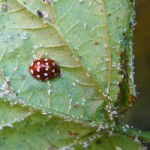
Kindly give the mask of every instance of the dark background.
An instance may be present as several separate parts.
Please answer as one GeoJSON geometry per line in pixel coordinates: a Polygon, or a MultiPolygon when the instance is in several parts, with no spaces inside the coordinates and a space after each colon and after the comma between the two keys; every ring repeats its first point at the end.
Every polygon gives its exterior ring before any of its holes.
{"type": "Polygon", "coordinates": [[[130,110],[126,112],[125,117],[122,118],[122,122],[132,125],[140,129],[150,131],[150,0],[137,0],[136,5],[136,21],[137,25],[135,26],[133,42],[134,42],[134,53],[135,57],[134,61],[135,71],[135,83],[137,86],[137,91],[138,95],[137,100],[133,106],[133,107],[129,109],[130,110]]]}

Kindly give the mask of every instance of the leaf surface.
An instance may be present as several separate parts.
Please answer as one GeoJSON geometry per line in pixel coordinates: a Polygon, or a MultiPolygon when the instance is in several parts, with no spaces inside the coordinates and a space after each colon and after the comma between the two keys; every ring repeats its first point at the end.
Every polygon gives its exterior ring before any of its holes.
{"type": "Polygon", "coordinates": [[[0,149],[2,150],[9,149],[13,150],[20,149],[24,150],[28,149],[33,150],[38,149],[63,150],[86,149],[93,150],[97,149],[104,150],[108,149],[110,150],[114,150],[114,149],[118,150],[122,149],[127,150],[133,149],[134,150],[140,149],[138,150],[144,150],[144,147],[139,143],[125,136],[124,136],[117,134],[108,135],[107,133],[95,133],[94,134],[95,130],[85,126],[85,127],[75,123],[69,122],[63,122],[65,121],[59,118],[49,118],[46,116],[41,115],[37,113],[31,116],[30,116],[23,121],[19,123],[15,123],[13,129],[8,127],[6,128],[2,131],[0,131],[0,149]]]}
{"type": "Polygon", "coordinates": [[[119,1],[107,0],[86,0],[82,1],[76,0],[57,0],[53,1],[29,0],[14,0],[8,1],[0,0],[1,11],[0,12],[0,73],[0,121],[0,126],[5,129],[0,131],[0,149],[26,149],[46,149],[58,149],[62,150],[83,149],[108,149],[112,150],[129,149],[145,149],[142,145],[128,137],[121,135],[112,133],[112,135],[105,132],[109,127],[107,127],[108,119],[113,130],[114,124],[114,117],[117,117],[117,110],[124,111],[132,102],[134,93],[132,61],[131,27],[128,23],[132,24],[133,2],[126,0],[119,1]],[[32,78],[28,69],[33,59],[41,58],[40,57],[50,58],[55,60],[60,65],[62,78],[58,78],[45,82],[38,81],[32,78]],[[28,106],[23,108],[17,105],[28,106]],[[9,101],[10,105],[9,104],[3,101],[9,101]],[[40,113],[47,114],[44,116],[40,113]],[[4,4],[7,6],[5,10],[4,4]]]}
{"type": "Polygon", "coordinates": [[[3,78],[9,78],[9,85],[13,92],[14,96],[17,95],[14,99],[11,98],[11,94],[5,96],[11,101],[16,101],[34,108],[61,116],[67,115],[76,119],[86,121],[91,120],[95,123],[103,121],[107,119],[104,102],[107,103],[110,101],[116,102],[119,89],[118,82],[121,81],[119,70],[120,60],[119,54],[125,48],[120,41],[124,41],[123,36],[122,36],[124,28],[128,28],[128,23],[129,17],[127,9],[131,9],[126,1],[121,2],[117,1],[117,2],[102,1],[98,0],[94,1],[88,0],[82,3],[77,0],[73,1],[68,0],[55,2],[46,4],[42,1],[14,0],[7,2],[8,7],[7,12],[3,11],[0,16],[1,18],[1,50],[0,67],[3,71],[3,78]],[[43,83],[35,80],[29,75],[28,68],[33,58],[37,58],[42,57],[51,58],[55,60],[60,64],[63,77],[43,83]],[[38,16],[40,11],[43,16],[38,16]],[[50,90],[52,94],[48,94],[50,90]]]}

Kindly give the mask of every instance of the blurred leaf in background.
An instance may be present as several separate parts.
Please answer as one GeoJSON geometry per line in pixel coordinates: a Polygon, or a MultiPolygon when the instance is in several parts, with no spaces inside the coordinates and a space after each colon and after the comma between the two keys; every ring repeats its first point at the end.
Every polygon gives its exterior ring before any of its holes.
{"type": "Polygon", "coordinates": [[[150,43],[150,18],[149,20],[150,12],[150,1],[148,0],[138,0],[136,3],[136,20],[137,24],[135,27],[133,42],[134,42],[134,48],[135,60],[134,58],[135,66],[135,83],[137,86],[137,94],[138,92],[137,100],[133,106],[133,107],[128,110],[130,111],[127,111],[125,119],[124,116],[122,119],[127,123],[136,127],[147,130],[150,130],[150,43]]]}

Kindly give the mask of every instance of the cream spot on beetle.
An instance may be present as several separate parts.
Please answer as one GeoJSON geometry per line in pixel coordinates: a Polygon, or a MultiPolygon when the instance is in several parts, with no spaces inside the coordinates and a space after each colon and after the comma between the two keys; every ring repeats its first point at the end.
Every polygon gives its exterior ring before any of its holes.
{"type": "Polygon", "coordinates": [[[49,67],[46,67],[45,70],[48,71],[49,69],[49,67]]]}
{"type": "Polygon", "coordinates": [[[37,78],[40,78],[40,75],[36,75],[37,78]]]}
{"type": "Polygon", "coordinates": [[[40,64],[39,60],[37,63],[38,67],[40,64]]]}
{"type": "Polygon", "coordinates": [[[44,61],[48,61],[48,59],[44,59],[44,61]]]}
{"type": "Polygon", "coordinates": [[[30,73],[33,74],[35,72],[31,69],[30,68],[30,73]]]}
{"type": "Polygon", "coordinates": [[[48,73],[44,73],[44,76],[48,76],[48,73]]]}
{"type": "Polygon", "coordinates": [[[52,63],[53,66],[55,66],[55,63],[52,63]]]}
{"type": "Polygon", "coordinates": [[[37,72],[40,72],[40,68],[37,68],[37,72]]]}
{"type": "Polygon", "coordinates": [[[53,74],[55,71],[55,69],[53,69],[52,72],[53,74]]]}
{"type": "Polygon", "coordinates": [[[48,66],[49,65],[47,61],[46,63],[44,64],[48,66]]]}

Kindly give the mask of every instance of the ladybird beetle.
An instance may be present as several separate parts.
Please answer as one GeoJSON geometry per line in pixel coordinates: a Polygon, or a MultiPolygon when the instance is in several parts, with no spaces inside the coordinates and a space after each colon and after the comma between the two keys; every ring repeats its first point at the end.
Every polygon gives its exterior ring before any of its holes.
{"type": "Polygon", "coordinates": [[[39,58],[41,59],[37,59],[33,61],[29,68],[29,71],[32,76],[38,80],[45,81],[45,80],[54,79],[56,77],[60,76],[60,68],[59,66],[54,60],[45,58],[39,58]]]}

